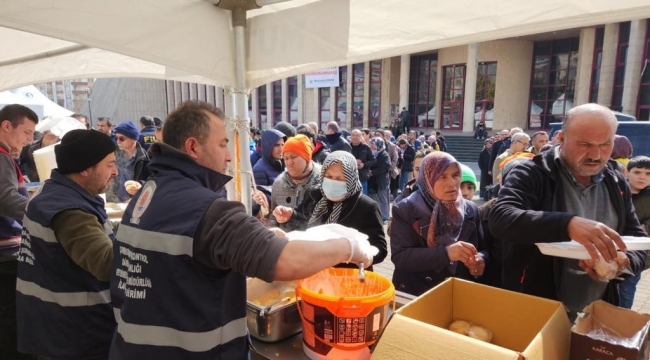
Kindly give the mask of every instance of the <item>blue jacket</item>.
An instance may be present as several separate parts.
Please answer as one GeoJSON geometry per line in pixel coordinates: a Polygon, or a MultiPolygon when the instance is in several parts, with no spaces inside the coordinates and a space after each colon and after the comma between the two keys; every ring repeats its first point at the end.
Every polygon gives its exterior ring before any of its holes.
{"type": "MultiPolygon", "coordinates": [[[[470,280],[475,280],[463,263],[457,263],[455,274],[451,273],[448,268],[450,262],[445,246],[427,247],[426,241],[431,215],[431,210],[418,190],[409,196],[392,207],[393,218],[390,231],[391,247],[391,259],[395,266],[392,280],[396,290],[401,291],[418,296],[437,285],[449,277],[454,277],[470,280]]],[[[463,199],[465,207],[464,219],[458,240],[473,244],[484,257],[487,268],[489,260],[489,251],[483,239],[483,234],[477,207],[474,203],[463,199]]]]}
{"type": "Polygon", "coordinates": [[[153,126],[145,126],[140,132],[139,138],[138,141],[144,150],[147,151],[151,144],[152,144],[158,141],[157,140],[155,136],[155,127],[153,126]]]}
{"type": "Polygon", "coordinates": [[[280,139],[286,137],[283,133],[274,129],[268,129],[262,133],[261,140],[262,158],[258,160],[253,169],[256,185],[261,185],[272,186],[275,180],[283,170],[283,165],[281,161],[272,158],[272,153],[274,146],[278,141],[280,139]]]}
{"type": "Polygon", "coordinates": [[[79,209],[96,216],[99,223],[103,224],[107,235],[114,239],[113,229],[104,210],[104,202],[100,197],[91,195],[72,180],[54,170],[51,178],[45,182],[42,189],[29,203],[24,220],[24,232],[18,260],[16,294],[17,336],[19,351],[57,359],[105,359],[108,355],[109,346],[115,329],[115,322],[110,302],[109,283],[100,281],[76,264],[67,254],[56,238],[50,222],[58,213],[72,209],[79,209]]]}
{"type": "Polygon", "coordinates": [[[149,165],[151,177],[129,203],[118,230],[114,253],[114,272],[111,279],[111,293],[117,325],[108,359],[247,359],[249,349],[246,321],[246,283],[244,275],[228,269],[208,268],[195,260],[194,237],[198,226],[206,211],[218,196],[216,190],[224,186],[231,178],[208,169],[188,160],[188,155],[166,149],[166,144],[154,144],[150,150],[154,155],[149,165]]]}

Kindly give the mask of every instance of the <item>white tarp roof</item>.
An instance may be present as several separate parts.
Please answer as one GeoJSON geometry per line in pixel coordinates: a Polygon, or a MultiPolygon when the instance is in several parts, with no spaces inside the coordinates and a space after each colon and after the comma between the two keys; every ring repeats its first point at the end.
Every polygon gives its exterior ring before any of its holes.
{"type": "MultiPolygon", "coordinates": [[[[323,68],[470,43],[650,17],[650,2],[646,0],[548,0],[528,1],[506,0],[450,0],[293,0],[248,12],[247,76],[249,89],[274,80],[323,68]]],[[[150,77],[206,83],[221,86],[234,84],[234,46],[230,13],[202,0],[0,0],[0,90],[51,80],[86,77],[150,77]]]]}

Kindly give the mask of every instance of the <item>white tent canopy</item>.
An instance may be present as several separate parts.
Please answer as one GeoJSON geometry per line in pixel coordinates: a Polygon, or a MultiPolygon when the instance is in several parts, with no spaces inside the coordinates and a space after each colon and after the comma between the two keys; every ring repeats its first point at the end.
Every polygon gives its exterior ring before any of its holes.
{"type": "MultiPolygon", "coordinates": [[[[470,43],[650,17],[650,3],[646,0],[541,0],[532,2],[509,0],[480,1],[475,0],[438,1],[420,0],[292,0],[248,12],[247,45],[247,88],[251,89],[267,82],[317,69],[470,43]]],[[[2,0],[0,18],[0,90],[51,80],[85,77],[145,77],[189,81],[231,87],[235,82],[233,29],[229,12],[202,0],[23,0],[19,1],[2,0]]]]}

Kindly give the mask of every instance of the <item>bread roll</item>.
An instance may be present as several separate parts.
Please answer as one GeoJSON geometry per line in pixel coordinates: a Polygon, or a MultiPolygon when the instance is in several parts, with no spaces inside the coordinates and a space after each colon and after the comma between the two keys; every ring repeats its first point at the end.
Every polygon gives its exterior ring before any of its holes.
{"type": "Polygon", "coordinates": [[[489,330],[483,327],[476,325],[474,325],[469,328],[468,332],[468,336],[486,342],[491,342],[492,336],[492,332],[489,330]]]}
{"type": "Polygon", "coordinates": [[[464,335],[468,335],[471,325],[466,321],[460,320],[456,320],[450,324],[449,329],[450,330],[457,333],[464,335]]]}
{"type": "Polygon", "coordinates": [[[131,180],[127,180],[124,185],[126,190],[129,191],[136,191],[140,189],[141,185],[139,182],[131,180]]]}

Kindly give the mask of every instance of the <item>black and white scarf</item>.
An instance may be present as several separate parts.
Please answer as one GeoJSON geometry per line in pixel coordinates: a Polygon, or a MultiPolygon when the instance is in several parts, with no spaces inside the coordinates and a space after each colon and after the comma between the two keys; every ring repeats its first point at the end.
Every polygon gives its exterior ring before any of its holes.
{"type": "Polygon", "coordinates": [[[354,196],[360,196],[362,188],[358,175],[356,158],[351,154],[345,151],[335,151],[328,155],[322,164],[321,173],[321,179],[325,178],[325,173],[328,167],[336,163],[340,163],[342,167],[347,187],[347,193],[345,197],[339,201],[335,202],[328,200],[324,193],[321,199],[316,205],[313,213],[308,223],[308,227],[312,225],[320,218],[327,213],[329,203],[333,203],[332,211],[327,220],[326,224],[337,222],[341,214],[344,202],[354,196]]]}

